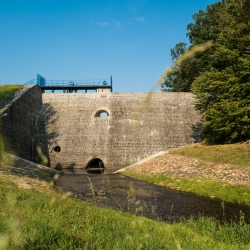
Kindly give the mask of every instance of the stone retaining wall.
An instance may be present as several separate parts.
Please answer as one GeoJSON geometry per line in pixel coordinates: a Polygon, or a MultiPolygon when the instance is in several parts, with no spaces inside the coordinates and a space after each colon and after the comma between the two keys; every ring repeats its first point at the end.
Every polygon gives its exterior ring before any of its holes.
{"type": "Polygon", "coordinates": [[[4,151],[12,153],[28,160],[32,160],[33,153],[34,147],[34,135],[35,125],[41,109],[42,105],[42,92],[40,88],[36,85],[31,85],[24,87],[23,92],[19,95],[15,97],[12,101],[1,109],[0,112],[2,126],[1,130],[2,130],[1,134],[3,135],[4,147],[4,151]]]}

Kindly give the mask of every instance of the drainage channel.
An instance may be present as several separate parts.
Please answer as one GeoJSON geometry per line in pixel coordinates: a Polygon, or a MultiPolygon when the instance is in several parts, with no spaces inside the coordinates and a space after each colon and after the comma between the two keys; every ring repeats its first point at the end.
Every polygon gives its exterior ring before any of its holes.
{"type": "Polygon", "coordinates": [[[246,223],[250,223],[250,207],[221,201],[218,199],[211,199],[197,196],[193,194],[169,189],[142,181],[116,174],[99,174],[89,173],[85,170],[72,171],[68,170],[64,175],[60,176],[56,182],[58,189],[64,192],[71,192],[73,197],[89,202],[100,207],[107,207],[125,212],[133,213],[139,216],[144,216],[152,219],[164,221],[172,223],[182,220],[182,219],[197,218],[202,215],[203,216],[212,217],[219,221],[234,221],[238,222],[244,213],[246,223]]]}

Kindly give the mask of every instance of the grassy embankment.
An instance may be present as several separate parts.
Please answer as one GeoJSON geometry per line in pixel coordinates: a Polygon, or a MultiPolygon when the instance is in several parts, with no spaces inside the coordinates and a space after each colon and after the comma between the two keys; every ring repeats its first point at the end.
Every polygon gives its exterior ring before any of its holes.
{"type": "MultiPolygon", "coordinates": [[[[217,181],[202,179],[202,175],[198,178],[182,178],[179,176],[173,176],[166,174],[168,173],[145,175],[137,174],[127,171],[122,174],[139,178],[155,184],[160,184],[165,186],[171,188],[194,193],[197,195],[209,197],[216,197],[221,199],[227,201],[250,205],[250,186],[239,186],[222,183],[217,181]]],[[[206,146],[201,144],[197,144],[172,150],[168,153],[173,154],[182,155],[186,157],[191,157],[223,164],[233,164],[250,168],[250,143],[243,143],[224,145],[206,146]]]]}
{"type": "Polygon", "coordinates": [[[245,224],[242,220],[239,224],[227,224],[221,225],[212,219],[206,218],[201,218],[198,220],[189,220],[177,223],[172,225],[147,219],[143,217],[137,217],[134,215],[108,209],[97,208],[85,202],[79,200],[68,198],[57,193],[47,185],[35,184],[33,179],[28,182],[34,189],[29,189],[19,188],[13,181],[13,177],[0,175],[0,249],[116,249],[219,249],[250,249],[250,225],[245,224]]]}
{"type": "Polygon", "coordinates": [[[18,84],[14,85],[0,85],[0,102],[4,100],[4,99],[8,97],[20,88],[23,86],[21,85],[17,85],[18,84]]]}

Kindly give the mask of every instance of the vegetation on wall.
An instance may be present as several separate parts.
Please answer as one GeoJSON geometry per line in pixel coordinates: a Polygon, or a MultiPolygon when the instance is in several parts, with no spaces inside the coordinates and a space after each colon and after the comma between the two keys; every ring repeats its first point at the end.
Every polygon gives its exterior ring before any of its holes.
{"type": "Polygon", "coordinates": [[[17,85],[17,84],[15,85],[0,85],[0,102],[1,102],[15,92],[20,88],[23,86],[21,85],[17,85]]]}
{"type": "Polygon", "coordinates": [[[210,144],[223,143],[231,143],[246,140],[250,138],[250,132],[249,128],[250,124],[250,2],[247,0],[224,0],[208,6],[205,11],[200,10],[199,12],[193,15],[194,22],[187,26],[188,31],[187,35],[191,44],[187,49],[187,44],[183,43],[179,43],[171,50],[171,54],[175,70],[171,71],[165,78],[162,88],[163,91],[176,91],[193,92],[196,96],[197,100],[196,107],[203,115],[204,121],[202,129],[202,137],[206,143],[210,144]],[[181,64],[176,63],[183,54],[198,45],[208,41],[212,41],[214,45],[202,53],[195,53],[193,56],[183,60],[181,64]]]}

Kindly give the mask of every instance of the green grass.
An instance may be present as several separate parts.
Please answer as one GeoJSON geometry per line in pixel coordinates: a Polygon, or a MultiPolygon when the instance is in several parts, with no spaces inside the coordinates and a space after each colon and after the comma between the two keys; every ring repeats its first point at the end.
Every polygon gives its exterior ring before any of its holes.
{"type": "MultiPolygon", "coordinates": [[[[183,221],[171,225],[126,213],[109,209],[97,208],[85,202],[67,197],[57,193],[52,188],[44,187],[39,187],[39,191],[34,189],[28,190],[17,187],[9,176],[0,175],[0,249],[80,249],[168,249],[250,249],[250,225],[245,223],[243,219],[238,223],[227,223],[221,224],[210,218],[201,217],[197,220],[193,219],[183,221]]],[[[213,196],[226,200],[250,205],[250,188],[239,186],[226,185],[216,182],[194,179],[182,179],[178,177],[171,177],[163,174],[159,175],[144,176],[131,174],[132,176],[172,188],[192,192],[204,196],[213,196]]],[[[180,149],[183,155],[195,157],[188,146],[187,154],[184,147],[180,149]]],[[[206,160],[211,160],[211,152],[212,146],[203,151],[210,155],[206,160]]],[[[206,147],[200,145],[194,145],[193,151],[200,147],[206,147]]],[[[203,157],[201,151],[199,155],[203,157]]],[[[221,152],[221,162],[223,155],[221,152]]]]}
{"type": "Polygon", "coordinates": [[[223,163],[227,163],[232,164],[244,166],[250,166],[250,142],[248,141],[244,143],[231,144],[219,145],[208,146],[200,144],[191,145],[189,146],[171,150],[168,152],[171,154],[175,154],[182,155],[188,157],[198,158],[200,159],[223,163]]]}
{"type": "MultiPolygon", "coordinates": [[[[166,173],[146,175],[136,174],[128,170],[122,174],[129,176],[145,180],[146,181],[174,189],[190,192],[200,196],[211,197],[215,197],[226,201],[243,204],[250,205],[250,186],[239,186],[221,183],[222,182],[217,181],[202,179],[202,175],[200,178],[186,178],[175,176],[171,176],[166,173]]],[[[250,166],[250,145],[248,141],[244,143],[241,143],[224,145],[204,146],[206,145],[198,144],[192,145],[175,149],[169,151],[170,154],[183,155],[181,156],[196,158],[215,162],[233,164],[238,165],[239,168],[243,166],[248,167],[250,166]]]]}
{"type": "Polygon", "coordinates": [[[250,187],[244,186],[238,186],[227,184],[223,184],[219,182],[197,178],[191,178],[189,179],[176,176],[170,176],[166,174],[148,175],[136,174],[132,172],[127,171],[122,173],[125,175],[130,176],[135,178],[144,180],[151,183],[167,187],[173,189],[180,190],[193,193],[199,196],[218,198],[225,201],[242,204],[250,206],[250,187]]]}
{"type": "Polygon", "coordinates": [[[20,88],[23,86],[21,85],[17,85],[18,84],[14,85],[0,85],[0,102],[4,100],[6,98],[12,94],[20,88]]]}
{"type": "Polygon", "coordinates": [[[60,195],[51,190],[45,188],[41,191],[20,189],[9,179],[4,178],[0,178],[0,249],[94,249],[179,249],[250,249],[250,225],[245,224],[243,220],[237,224],[225,224],[221,225],[212,219],[202,217],[198,220],[191,219],[178,223],[172,225],[147,219],[143,217],[137,217],[134,215],[108,209],[97,208],[85,202],[60,195]]]}

